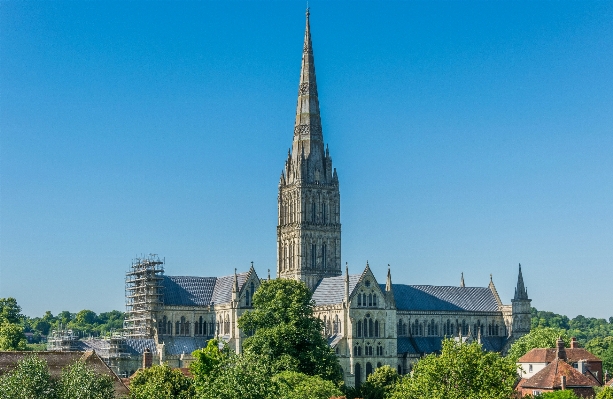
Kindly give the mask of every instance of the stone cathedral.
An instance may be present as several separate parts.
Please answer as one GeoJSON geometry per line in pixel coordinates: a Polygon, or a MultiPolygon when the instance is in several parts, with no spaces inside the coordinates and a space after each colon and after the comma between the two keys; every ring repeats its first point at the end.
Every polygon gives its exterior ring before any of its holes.
{"type": "MultiPolygon", "coordinates": [[[[530,331],[530,302],[520,268],[512,304],[503,304],[491,277],[486,287],[466,286],[463,279],[455,286],[393,284],[391,270],[379,281],[367,263],[359,274],[351,274],[341,266],[341,231],[339,178],[324,140],[317,87],[308,10],[307,12],[293,141],[279,180],[277,239],[277,277],[301,280],[312,290],[316,316],[324,322],[324,334],[340,361],[346,384],[353,386],[361,384],[378,366],[389,365],[404,375],[421,356],[439,351],[444,336],[464,341],[477,340],[489,351],[505,352],[512,342],[530,331]]],[[[155,361],[166,362],[173,367],[186,367],[192,359],[191,352],[206,345],[207,340],[218,336],[240,353],[246,333],[238,328],[237,319],[251,308],[253,294],[261,281],[252,265],[249,271],[220,277],[175,276],[165,275],[164,262],[154,255],[134,261],[126,276],[126,336],[105,341],[80,341],[80,345],[92,348],[120,375],[130,375],[137,368],[144,349],[152,350],[155,361]]]]}

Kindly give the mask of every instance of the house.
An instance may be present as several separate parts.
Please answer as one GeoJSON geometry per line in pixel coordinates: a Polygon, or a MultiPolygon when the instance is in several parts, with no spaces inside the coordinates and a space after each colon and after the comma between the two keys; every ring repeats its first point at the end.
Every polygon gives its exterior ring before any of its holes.
{"type": "MultiPolygon", "coordinates": [[[[519,359],[518,364],[523,360],[529,360],[523,365],[532,365],[532,371],[530,378],[522,378],[516,388],[520,397],[528,395],[538,396],[543,393],[561,390],[572,390],[578,397],[585,398],[592,398],[594,395],[594,387],[598,386],[602,386],[602,382],[598,380],[594,373],[588,369],[586,359],[581,359],[576,362],[577,367],[574,367],[574,362],[570,361],[567,355],[567,350],[572,349],[582,349],[580,348],[573,348],[565,349],[563,340],[559,339],[555,351],[555,358],[550,359],[545,355],[550,352],[547,348],[544,357],[542,354],[543,349],[534,349],[525,356],[519,359]],[[533,355],[526,357],[536,350],[541,352],[541,356],[533,355]],[[546,365],[535,372],[533,371],[538,364],[539,368],[544,362],[546,365]]],[[[602,362],[597,358],[586,351],[585,352],[599,361],[592,361],[592,365],[599,364],[601,370],[602,362]]],[[[575,355],[582,352],[576,351],[575,355]]]]}
{"type": "MultiPolygon", "coordinates": [[[[602,360],[583,348],[580,348],[576,338],[572,337],[570,345],[570,348],[561,348],[565,354],[566,361],[583,374],[588,370],[600,383],[604,383],[603,378],[602,360]]],[[[521,379],[529,379],[542,370],[548,365],[557,359],[557,352],[561,349],[557,348],[534,348],[517,361],[518,366],[521,366],[521,379]]]]}

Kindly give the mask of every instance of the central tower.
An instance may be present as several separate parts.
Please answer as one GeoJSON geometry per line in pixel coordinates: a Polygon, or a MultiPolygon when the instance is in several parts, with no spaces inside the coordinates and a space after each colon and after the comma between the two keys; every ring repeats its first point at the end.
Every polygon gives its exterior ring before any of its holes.
{"type": "Polygon", "coordinates": [[[279,184],[277,242],[277,277],[301,280],[312,290],[323,277],[341,276],[341,246],[340,197],[338,177],[328,150],[324,146],[309,21],[309,12],[307,8],[306,17],[306,25],[295,123],[292,147],[288,154],[279,184]]]}

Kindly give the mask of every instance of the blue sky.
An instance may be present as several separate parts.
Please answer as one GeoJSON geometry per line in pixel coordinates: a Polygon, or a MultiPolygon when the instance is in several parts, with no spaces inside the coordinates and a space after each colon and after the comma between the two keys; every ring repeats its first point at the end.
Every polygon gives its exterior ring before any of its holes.
{"type": "MultiPolygon", "coordinates": [[[[367,260],[381,281],[390,263],[394,283],[456,285],[463,271],[467,285],[486,286],[491,272],[503,302],[510,303],[520,261],[534,307],[574,316],[612,317],[613,222],[613,2],[311,1],[311,24],[324,133],[341,183],[342,260],[353,273],[361,272],[367,260]]],[[[167,275],[226,275],[254,264],[260,277],[276,267],[276,217],[278,180],[292,137],[304,27],[304,2],[31,2],[3,1],[0,12],[0,297],[15,296],[27,315],[88,308],[98,312],[124,308],[124,274],[134,256],[154,252],[165,258],[167,275]]]]}

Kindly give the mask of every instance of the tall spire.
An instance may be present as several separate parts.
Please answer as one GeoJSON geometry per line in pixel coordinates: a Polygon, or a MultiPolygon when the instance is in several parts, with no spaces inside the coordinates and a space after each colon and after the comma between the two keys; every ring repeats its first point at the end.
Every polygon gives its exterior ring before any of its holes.
{"type": "Polygon", "coordinates": [[[309,11],[307,8],[306,15],[306,22],[300,78],[294,134],[293,151],[294,156],[298,157],[303,151],[307,158],[312,152],[316,152],[320,159],[323,159],[324,153],[321,121],[318,98],[312,42],[311,37],[309,17],[309,11]]]}
{"type": "Polygon", "coordinates": [[[388,292],[392,290],[392,283],[390,266],[388,263],[388,269],[386,283],[386,291],[388,291],[388,292]]]}
{"type": "Polygon", "coordinates": [[[463,277],[463,272],[461,272],[461,276],[460,287],[465,287],[464,276],[463,277]]]}
{"type": "Polygon", "coordinates": [[[524,284],[521,268],[521,264],[519,264],[519,269],[517,286],[516,286],[514,299],[519,300],[525,299],[529,299],[528,297],[527,290],[524,284]]]}

